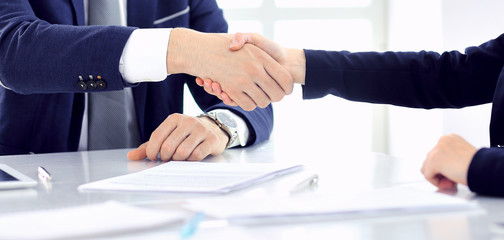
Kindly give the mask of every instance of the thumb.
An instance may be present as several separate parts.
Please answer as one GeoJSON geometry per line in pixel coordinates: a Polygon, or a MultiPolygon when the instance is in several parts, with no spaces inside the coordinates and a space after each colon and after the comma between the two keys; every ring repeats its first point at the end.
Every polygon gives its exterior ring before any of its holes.
{"type": "Polygon", "coordinates": [[[235,33],[233,37],[232,41],[230,45],[230,49],[234,51],[241,49],[245,44],[251,44],[264,51],[274,59],[277,61],[281,61],[282,58],[286,57],[283,47],[277,43],[268,39],[261,35],[256,33],[235,33]]]}
{"type": "Polygon", "coordinates": [[[237,33],[235,34],[234,35],[232,41],[230,45],[230,49],[234,51],[238,50],[242,48],[244,44],[249,43],[255,44],[251,35],[246,33],[237,33]]]}
{"type": "Polygon", "coordinates": [[[127,157],[129,159],[134,161],[138,160],[142,160],[147,158],[146,151],[147,143],[149,142],[146,142],[142,144],[137,148],[128,152],[127,157]]]}

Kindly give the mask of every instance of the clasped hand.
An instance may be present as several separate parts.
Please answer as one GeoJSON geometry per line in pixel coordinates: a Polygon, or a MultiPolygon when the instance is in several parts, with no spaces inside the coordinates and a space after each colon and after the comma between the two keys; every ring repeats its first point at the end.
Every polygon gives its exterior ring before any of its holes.
{"type": "MultiPolygon", "coordinates": [[[[282,66],[289,73],[293,80],[289,84],[288,89],[290,90],[289,95],[292,91],[294,83],[304,84],[306,67],[305,66],[306,61],[303,50],[299,49],[289,49],[283,47],[277,43],[266,38],[258,34],[250,33],[237,33],[232,36],[232,41],[229,47],[230,50],[238,52],[242,51],[247,47],[253,46],[258,48],[266,53],[282,66]]],[[[241,100],[234,97],[219,79],[207,78],[203,76],[197,75],[196,82],[198,85],[203,87],[206,92],[219,98],[226,104],[232,106],[239,106],[246,110],[251,108],[247,105],[243,105],[241,100]]],[[[246,86],[244,85],[240,85],[240,91],[246,91],[246,86]]],[[[252,101],[259,102],[264,99],[259,99],[251,98],[252,101]]]]}
{"type": "Polygon", "coordinates": [[[221,89],[237,104],[245,110],[250,111],[257,107],[266,108],[270,103],[279,101],[286,95],[292,93],[294,83],[291,75],[274,57],[258,47],[250,44],[241,47],[241,51],[230,51],[229,47],[233,35],[223,34],[214,34],[202,33],[186,29],[174,29],[171,34],[167,58],[167,67],[168,73],[186,73],[206,79],[211,79],[216,83],[220,84],[221,89]]]}

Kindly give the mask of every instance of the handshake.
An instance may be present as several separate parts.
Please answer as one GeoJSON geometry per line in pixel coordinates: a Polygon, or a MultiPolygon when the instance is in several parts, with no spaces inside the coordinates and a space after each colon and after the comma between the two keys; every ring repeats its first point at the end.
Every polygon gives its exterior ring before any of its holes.
{"type": "Polygon", "coordinates": [[[167,67],[168,73],[187,73],[198,77],[195,82],[204,88],[207,93],[214,95],[221,99],[226,105],[239,106],[245,110],[251,111],[258,107],[265,108],[272,102],[279,102],[285,95],[292,94],[294,83],[304,84],[305,74],[305,57],[302,49],[288,49],[258,34],[220,34],[202,33],[187,29],[174,29],[171,34],[167,58],[167,67]]]}

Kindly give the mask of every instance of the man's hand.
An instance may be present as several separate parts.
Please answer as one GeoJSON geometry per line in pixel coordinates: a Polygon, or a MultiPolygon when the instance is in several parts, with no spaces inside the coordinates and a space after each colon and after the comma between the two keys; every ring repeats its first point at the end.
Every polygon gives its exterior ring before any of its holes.
{"type": "MultiPolygon", "coordinates": [[[[251,44],[263,50],[284,67],[287,69],[293,78],[293,83],[304,84],[306,69],[306,61],[304,51],[300,49],[288,49],[283,47],[275,42],[268,39],[258,34],[250,33],[237,33],[233,35],[233,39],[230,46],[230,49],[236,51],[241,49],[245,46],[251,44]]],[[[233,106],[243,106],[236,102],[226,91],[222,89],[218,82],[213,79],[207,78],[205,79],[200,76],[196,79],[196,83],[204,88],[207,93],[214,95],[221,99],[225,104],[233,106]]]]}
{"type": "Polygon", "coordinates": [[[272,102],[280,101],[284,95],[292,93],[293,80],[289,72],[270,56],[262,50],[252,45],[243,46],[242,51],[232,51],[228,49],[231,43],[230,37],[222,34],[212,34],[202,33],[187,29],[173,29],[170,38],[167,57],[167,67],[168,73],[185,73],[204,78],[208,78],[220,84],[223,90],[238,104],[244,109],[251,111],[257,106],[264,108],[272,102]]]}
{"type": "Polygon", "coordinates": [[[238,104],[232,100],[231,99],[227,94],[227,93],[223,92],[219,84],[209,79],[202,79],[198,77],[196,79],[197,86],[198,85],[204,88],[204,89],[207,93],[215,96],[222,100],[224,104],[231,106],[238,106],[238,104]]]}
{"type": "Polygon", "coordinates": [[[457,183],[467,185],[467,174],[470,162],[477,151],[477,149],[461,137],[454,134],[442,136],[436,145],[428,154],[423,164],[421,171],[429,182],[441,189],[446,189],[455,188],[457,183]]]}
{"type": "Polygon", "coordinates": [[[136,149],[129,152],[127,156],[131,160],[141,160],[148,158],[151,160],[157,160],[159,155],[162,161],[177,160],[184,160],[197,161],[201,160],[209,155],[219,155],[224,151],[229,138],[213,121],[207,118],[200,118],[179,114],[172,114],[166,118],[164,122],[152,133],[148,142],[144,143],[136,149]]]}

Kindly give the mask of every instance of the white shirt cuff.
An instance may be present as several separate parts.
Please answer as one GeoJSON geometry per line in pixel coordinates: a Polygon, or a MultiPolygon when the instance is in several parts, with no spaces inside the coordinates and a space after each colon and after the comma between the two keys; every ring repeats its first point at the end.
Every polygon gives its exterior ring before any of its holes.
{"type": "Polygon", "coordinates": [[[163,81],[168,75],[167,70],[166,59],[171,28],[160,28],[158,29],[137,29],[133,31],[124,48],[120,61],[119,70],[125,80],[130,83],[147,82],[154,82],[163,81]]]}

